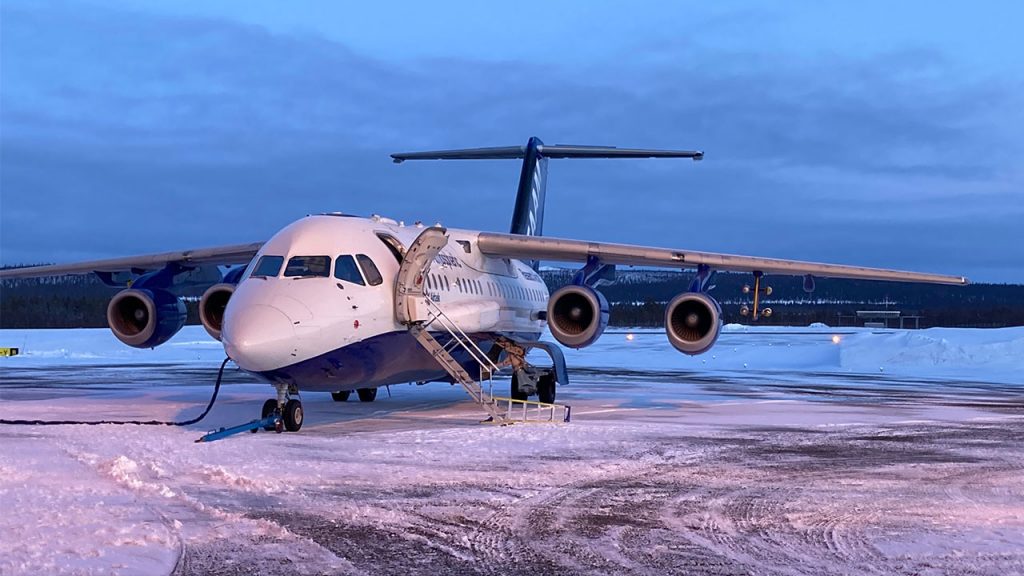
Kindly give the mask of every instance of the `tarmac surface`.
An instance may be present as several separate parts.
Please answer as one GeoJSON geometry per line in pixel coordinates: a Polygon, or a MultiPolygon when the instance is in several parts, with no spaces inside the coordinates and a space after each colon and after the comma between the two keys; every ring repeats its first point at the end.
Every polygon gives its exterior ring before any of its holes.
{"type": "MultiPolygon", "coordinates": [[[[495,426],[477,424],[480,414],[459,389],[442,384],[394,387],[371,404],[333,402],[328,394],[303,394],[308,421],[299,433],[242,435],[208,445],[189,443],[206,430],[250,420],[273,389],[231,371],[209,420],[188,429],[106,426],[0,427],[7,453],[53,447],[154,512],[167,531],[166,558],[155,554],[151,573],[198,574],[889,574],[1024,574],[1024,403],[1020,386],[994,383],[792,371],[701,373],[669,370],[577,369],[558,399],[574,406],[572,424],[495,426]]],[[[109,365],[4,368],[1,393],[10,414],[90,419],[191,416],[204,405],[216,367],[191,364],[109,365]]]]}

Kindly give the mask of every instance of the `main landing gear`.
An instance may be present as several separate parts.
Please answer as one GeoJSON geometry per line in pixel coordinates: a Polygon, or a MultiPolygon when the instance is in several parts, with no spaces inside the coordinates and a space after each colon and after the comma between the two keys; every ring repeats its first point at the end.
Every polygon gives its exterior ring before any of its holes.
{"type": "Polygon", "coordinates": [[[538,402],[553,404],[556,398],[556,377],[554,372],[531,367],[534,370],[517,370],[512,375],[510,395],[515,400],[525,401],[529,399],[532,390],[536,393],[538,402]]]}
{"type": "MultiPolygon", "coordinates": [[[[377,393],[377,388],[362,388],[356,390],[358,397],[361,402],[372,402],[376,399],[377,393]]],[[[347,391],[331,392],[332,399],[337,402],[347,402],[351,395],[351,390],[345,390],[347,391]]]]}
{"type": "Polygon", "coordinates": [[[525,360],[526,350],[521,346],[513,342],[503,339],[496,342],[508,355],[508,362],[513,366],[513,373],[511,381],[510,397],[514,400],[521,401],[527,401],[531,395],[536,394],[538,402],[550,404],[555,403],[557,378],[554,366],[550,369],[536,367],[525,360]]]}
{"type": "MultiPolygon", "coordinates": [[[[277,399],[268,399],[263,406],[261,416],[264,420],[276,415],[275,424],[264,426],[266,431],[275,431],[279,433],[284,431],[295,432],[301,428],[304,418],[304,414],[301,401],[297,398],[291,398],[291,395],[299,395],[296,387],[292,385],[277,384],[277,399]]],[[[253,428],[253,432],[258,431],[253,428]]]]}

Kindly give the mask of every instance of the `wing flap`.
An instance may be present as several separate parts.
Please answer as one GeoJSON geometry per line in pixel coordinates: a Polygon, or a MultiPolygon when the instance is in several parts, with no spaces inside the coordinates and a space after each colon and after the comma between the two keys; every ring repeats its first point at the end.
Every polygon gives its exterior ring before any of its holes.
{"type": "Polygon", "coordinates": [[[661,248],[509,234],[481,233],[478,238],[479,248],[485,255],[530,260],[541,260],[571,262],[586,262],[590,256],[598,257],[604,264],[650,266],[676,268],[695,268],[702,263],[719,270],[742,271],[789,275],[811,275],[823,277],[915,282],[956,285],[964,285],[969,282],[965,277],[843,265],[669,249],[661,248]]]}
{"type": "Polygon", "coordinates": [[[133,269],[143,269],[150,270],[159,268],[171,262],[186,264],[216,264],[227,265],[248,263],[263,244],[254,243],[205,248],[174,252],[170,252],[56,265],[37,266],[0,270],[0,279],[8,279],[83,274],[95,272],[115,272],[133,269]]]}

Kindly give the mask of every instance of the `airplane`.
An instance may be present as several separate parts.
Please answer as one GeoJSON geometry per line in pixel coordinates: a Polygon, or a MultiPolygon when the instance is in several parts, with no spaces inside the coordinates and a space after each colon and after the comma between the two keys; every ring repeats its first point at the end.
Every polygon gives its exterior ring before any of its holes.
{"type": "Polygon", "coordinates": [[[522,402],[535,395],[542,404],[555,403],[556,387],[569,384],[561,348],[540,338],[546,327],[560,345],[582,349],[598,341],[609,322],[609,304],[598,288],[614,276],[615,265],[639,265],[696,271],[688,289],[666,305],[664,326],[669,343],[682,354],[703,354],[715,344],[722,327],[721,307],[710,294],[715,270],[750,272],[759,281],[764,274],[801,275],[813,291],[814,277],[828,277],[966,285],[966,277],[556,238],[542,236],[548,159],[643,158],[703,159],[702,151],[630,149],[612,147],[545,144],[534,136],[525,145],[392,154],[394,163],[416,160],[517,159],[523,160],[509,234],[402,223],[382,216],[361,217],[336,212],[302,217],[263,242],[74,263],[0,270],[0,279],[94,273],[107,285],[124,288],[110,300],[106,316],[111,331],[124,345],[149,349],[165,343],[185,325],[186,309],[177,292],[197,270],[216,270],[215,280],[200,300],[201,323],[239,368],[273,384],[278,394],[264,403],[262,418],[277,417],[278,430],[299,431],[304,417],[298,390],[331,392],[337,401],[347,400],[354,389],[361,401],[374,401],[378,387],[399,383],[473,380],[511,365],[511,397],[522,402]],[[571,284],[550,293],[537,271],[541,260],[582,263],[571,284]],[[551,368],[534,366],[525,359],[531,349],[543,350],[552,360],[551,368]]]}

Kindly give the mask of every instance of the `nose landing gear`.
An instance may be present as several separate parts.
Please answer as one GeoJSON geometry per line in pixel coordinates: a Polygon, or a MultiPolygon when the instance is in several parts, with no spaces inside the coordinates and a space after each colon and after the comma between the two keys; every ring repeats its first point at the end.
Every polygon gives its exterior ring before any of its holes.
{"type": "MultiPolygon", "coordinates": [[[[276,399],[269,399],[264,403],[261,414],[262,419],[265,420],[272,416],[277,416],[273,426],[268,425],[263,428],[268,431],[275,431],[279,433],[284,431],[295,432],[301,428],[304,418],[304,413],[300,399],[289,397],[293,395],[298,395],[298,389],[293,385],[276,384],[278,394],[276,399]]],[[[253,428],[253,432],[258,431],[253,428]]]]}

